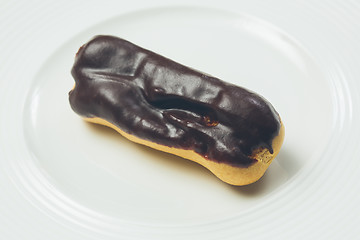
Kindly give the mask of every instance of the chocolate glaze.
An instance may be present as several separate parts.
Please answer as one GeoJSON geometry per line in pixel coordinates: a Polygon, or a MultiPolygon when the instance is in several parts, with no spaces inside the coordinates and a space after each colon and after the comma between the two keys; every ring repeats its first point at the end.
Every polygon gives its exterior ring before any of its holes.
{"type": "Polygon", "coordinates": [[[250,91],[189,68],[157,54],[142,48],[122,39],[110,36],[97,36],[78,50],[72,72],[77,86],[69,93],[69,98],[72,109],[81,116],[89,118],[96,117],[104,119],[130,134],[145,140],[171,147],[192,150],[210,160],[229,164],[240,167],[248,167],[256,161],[250,157],[252,151],[260,147],[273,151],[271,146],[273,138],[278,135],[280,127],[280,118],[270,103],[260,96],[250,91]]]}

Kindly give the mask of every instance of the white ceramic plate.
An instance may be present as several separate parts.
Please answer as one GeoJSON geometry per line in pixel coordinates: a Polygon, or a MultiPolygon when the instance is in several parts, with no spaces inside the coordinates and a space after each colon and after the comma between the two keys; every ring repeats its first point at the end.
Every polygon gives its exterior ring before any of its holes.
{"type": "Polygon", "coordinates": [[[243,1],[220,3],[215,2],[191,4],[186,2],[169,4],[164,1],[123,3],[119,2],[96,3],[66,1],[59,3],[31,2],[5,3],[0,12],[1,38],[0,97],[0,239],[257,239],[356,239],[360,232],[356,224],[360,222],[359,195],[360,185],[357,177],[360,173],[359,151],[360,135],[358,106],[360,102],[359,71],[359,4],[348,1],[329,1],[320,7],[311,5],[306,1],[289,2],[285,1],[243,1]],[[76,50],[93,36],[100,34],[116,35],[194,68],[258,92],[270,101],[279,112],[286,127],[286,137],[282,150],[263,178],[256,183],[245,187],[234,187],[221,182],[204,168],[192,162],[131,143],[110,129],[85,123],[70,108],[67,94],[74,84],[70,71],[76,50]]]}

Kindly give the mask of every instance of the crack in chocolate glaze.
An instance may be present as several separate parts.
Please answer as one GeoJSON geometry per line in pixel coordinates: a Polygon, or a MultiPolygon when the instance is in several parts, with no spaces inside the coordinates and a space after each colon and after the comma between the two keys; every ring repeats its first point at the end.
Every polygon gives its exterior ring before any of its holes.
{"type": "Polygon", "coordinates": [[[272,140],[279,134],[280,124],[279,116],[270,103],[260,96],[250,91],[189,68],[150,51],[142,48],[122,39],[110,36],[97,36],[81,47],[76,55],[72,73],[76,83],[75,87],[69,94],[69,98],[72,109],[81,116],[89,118],[94,117],[99,117],[113,124],[125,132],[145,140],[170,147],[192,150],[210,160],[224,163],[239,167],[248,167],[256,161],[250,157],[253,151],[258,148],[266,148],[272,153],[272,140]]]}

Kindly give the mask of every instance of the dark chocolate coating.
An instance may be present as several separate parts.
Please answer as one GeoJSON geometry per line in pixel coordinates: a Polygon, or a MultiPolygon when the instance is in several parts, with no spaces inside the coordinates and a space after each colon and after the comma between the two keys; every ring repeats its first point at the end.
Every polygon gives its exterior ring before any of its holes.
{"type": "Polygon", "coordinates": [[[210,160],[240,167],[248,167],[256,161],[250,157],[253,151],[259,147],[266,148],[272,153],[272,139],[279,134],[280,124],[280,118],[270,103],[255,93],[182,65],[164,57],[135,45],[125,40],[110,36],[97,36],[78,50],[72,72],[77,86],[69,93],[70,104],[73,110],[80,115],[87,118],[98,117],[104,119],[118,127],[125,132],[145,140],[170,147],[191,150],[210,160]]]}

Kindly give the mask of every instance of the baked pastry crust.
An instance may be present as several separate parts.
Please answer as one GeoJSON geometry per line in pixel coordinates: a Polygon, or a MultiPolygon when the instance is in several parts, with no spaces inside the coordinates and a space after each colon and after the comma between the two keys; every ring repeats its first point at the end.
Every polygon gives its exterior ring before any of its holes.
{"type": "Polygon", "coordinates": [[[212,172],[216,176],[223,181],[229,184],[238,186],[247,185],[255,182],[262,177],[273,160],[279,152],[283,142],[285,133],[284,125],[281,122],[281,127],[278,136],[275,137],[272,143],[274,151],[271,153],[266,149],[257,149],[254,153],[252,157],[258,161],[250,166],[245,168],[232,166],[228,164],[215,162],[207,159],[192,150],[173,148],[142,139],[123,131],[112,123],[100,118],[84,118],[85,121],[109,127],[115,130],[130,141],[143,145],[187,159],[195,162],[203,166],[212,172]]]}

